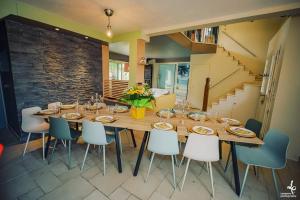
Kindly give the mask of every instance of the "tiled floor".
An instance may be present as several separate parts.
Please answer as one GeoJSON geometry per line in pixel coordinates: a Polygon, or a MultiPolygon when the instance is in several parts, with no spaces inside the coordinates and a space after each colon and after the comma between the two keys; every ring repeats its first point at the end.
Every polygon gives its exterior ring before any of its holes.
{"type": "MultiPolygon", "coordinates": [[[[145,184],[145,178],[149,164],[148,153],[146,152],[142,161],[139,173],[137,177],[133,177],[132,173],[136,160],[138,149],[134,149],[128,142],[127,138],[123,136],[123,153],[122,157],[123,167],[123,174],[118,174],[116,167],[116,163],[115,148],[114,144],[110,145],[107,151],[107,160],[106,175],[103,176],[102,158],[97,151],[98,148],[93,149],[88,155],[85,167],[82,173],[80,167],[83,158],[86,145],[82,144],[74,144],[72,148],[72,169],[68,170],[67,165],[67,156],[66,149],[61,145],[59,145],[54,157],[53,161],[49,164],[41,159],[41,149],[36,150],[29,153],[23,159],[19,156],[14,158],[13,154],[19,154],[23,147],[22,145],[13,147],[6,150],[0,164],[0,199],[47,199],[52,200],[62,199],[66,200],[68,199],[105,200],[109,199],[114,200],[136,200],[141,199],[160,200],[170,199],[174,200],[211,199],[211,189],[209,176],[203,163],[195,162],[191,162],[184,188],[182,192],[179,189],[180,182],[184,171],[185,165],[180,168],[176,168],[176,175],[177,187],[175,191],[172,186],[172,179],[171,160],[169,157],[157,156],[154,161],[153,167],[148,181],[145,184]]],[[[249,199],[253,200],[266,199],[275,199],[273,184],[270,171],[260,169],[258,178],[254,176],[253,171],[250,171],[243,197],[241,199],[249,199]]],[[[215,199],[239,199],[235,194],[232,188],[233,180],[232,170],[231,167],[225,175],[223,171],[224,160],[213,164],[213,172],[215,183],[215,199]]],[[[281,171],[279,180],[283,184],[289,184],[290,178],[294,179],[294,183],[299,182],[299,163],[293,162],[289,162],[287,168],[281,171]]],[[[244,166],[240,163],[240,177],[242,182],[244,171],[244,166]]],[[[30,145],[38,145],[36,141],[30,145]]],[[[140,138],[137,143],[140,144],[140,138]]]]}

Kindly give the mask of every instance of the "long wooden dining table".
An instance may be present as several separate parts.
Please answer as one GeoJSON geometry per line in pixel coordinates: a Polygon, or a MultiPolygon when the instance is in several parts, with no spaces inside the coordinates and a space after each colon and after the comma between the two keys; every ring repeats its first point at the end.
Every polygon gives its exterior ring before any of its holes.
{"type": "MultiPolygon", "coordinates": [[[[143,155],[149,135],[150,131],[152,130],[152,126],[155,122],[164,121],[171,123],[175,128],[179,136],[188,136],[192,127],[198,125],[208,127],[214,130],[216,135],[218,135],[220,143],[219,142],[220,157],[221,159],[222,151],[221,141],[225,141],[229,142],[231,150],[232,161],[236,194],[239,195],[240,193],[240,183],[235,143],[243,143],[260,145],[263,144],[263,141],[257,137],[253,138],[247,138],[241,137],[231,134],[226,131],[226,124],[222,123],[215,119],[211,118],[207,120],[202,122],[193,120],[188,118],[183,115],[177,115],[180,117],[175,117],[167,119],[163,119],[159,117],[152,111],[146,111],[145,117],[142,119],[135,119],[131,117],[129,112],[121,113],[110,113],[107,109],[103,108],[96,113],[95,111],[81,111],[84,109],[79,109],[82,113],[83,117],[79,119],[75,120],[68,120],[66,121],[77,123],[75,124],[81,123],[85,120],[94,120],[96,116],[107,115],[113,115],[117,120],[111,123],[104,124],[104,126],[110,127],[114,128],[116,144],[117,164],[119,173],[122,173],[122,163],[120,150],[119,135],[119,128],[126,129],[133,131],[133,130],[144,134],[137,158],[136,164],[133,172],[133,176],[137,176],[143,155]]],[[[66,110],[61,110],[60,114],[46,115],[37,115],[43,118],[49,118],[49,116],[58,117],[65,113],[76,112],[75,109],[70,109],[66,110]]],[[[46,147],[45,154],[47,156],[51,138],[49,134],[46,147]]]]}

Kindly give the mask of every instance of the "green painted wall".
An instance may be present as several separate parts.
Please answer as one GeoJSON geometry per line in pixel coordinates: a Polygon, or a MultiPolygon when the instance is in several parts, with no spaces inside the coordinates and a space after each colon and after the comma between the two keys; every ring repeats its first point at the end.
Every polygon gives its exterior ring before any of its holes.
{"type": "Polygon", "coordinates": [[[67,19],[61,16],[47,11],[30,5],[23,2],[18,1],[14,0],[1,0],[0,3],[0,18],[4,17],[10,14],[12,14],[20,16],[41,22],[68,30],[92,37],[101,40],[109,42],[112,40],[106,36],[105,33],[99,32],[101,31],[96,30],[92,27],[86,26],[67,19]]]}

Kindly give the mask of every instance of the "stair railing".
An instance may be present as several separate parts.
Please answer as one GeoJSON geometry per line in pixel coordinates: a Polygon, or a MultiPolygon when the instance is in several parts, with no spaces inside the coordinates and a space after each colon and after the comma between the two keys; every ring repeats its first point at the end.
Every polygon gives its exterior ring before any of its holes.
{"type": "Polygon", "coordinates": [[[237,69],[228,75],[223,78],[219,81],[213,85],[209,87],[209,89],[213,89],[215,87],[229,78],[241,70],[242,68],[241,67],[237,69]]]}
{"type": "Polygon", "coordinates": [[[226,32],[224,31],[221,32],[237,44],[243,49],[248,52],[248,53],[254,57],[257,57],[254,53],[238,41],[233,37],[226,32]]]}

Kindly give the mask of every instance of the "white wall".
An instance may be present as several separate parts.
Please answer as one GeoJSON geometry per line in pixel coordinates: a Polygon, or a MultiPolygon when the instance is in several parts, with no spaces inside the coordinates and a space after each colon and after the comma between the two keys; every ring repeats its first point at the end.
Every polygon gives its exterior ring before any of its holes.
{"type": "Polygon", "coordinates": [[[299,40],[300,32],[300,17],[296,17],[291,19],[288,34],[285,45],[283,58],[281,71],[279,79],[278,86],[271,121],[270,127],[278,129],[286,133],[290,138],[290,143],[288,151],[288,157],[291,159],[298,160],[300,155],[300,112],[300,55],[300,38],[299,40]]]}
{"type": "Polygon", "coordinates": [[[248,68],[256,74],[263,74],[264,65],[268,48],[268,44],[272,37],[277,32],[284,20],[283,18],[279,18],[270,19],[256,20],[252,22],[244,22],[231,24],[224,26],[220,26],[219,37],[218,43],[223,46],[228,50],[243,63],[247,65],[248,68]],[[225,35],[221,32],[224,31],[245,47],[255,54],[256,57],[253,56],[240,46],[231,39],[225,35]]]}

